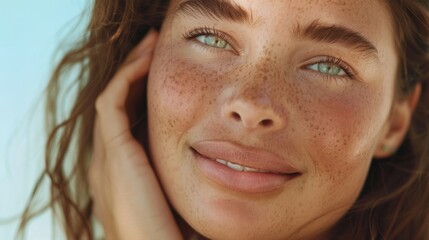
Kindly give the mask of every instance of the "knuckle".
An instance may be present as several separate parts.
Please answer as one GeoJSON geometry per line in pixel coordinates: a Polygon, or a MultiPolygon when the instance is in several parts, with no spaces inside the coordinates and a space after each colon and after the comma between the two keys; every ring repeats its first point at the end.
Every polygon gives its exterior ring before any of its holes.
{"type": "Polygon", "coordinates": [[[102,93],[96,98],[95,105],[95,109],[97,113],[99,113],[104,109],[106,104],[105,103],[105,97],[103,93],[102,93]]]}
{"type": "Polygon", "coordinates": [[[94,171],[93,163],[91,163],[89,168],[87,174],[88,183],[90,187],[94,186],[94,182],[96,179],[95,175],[96,171],[94,171]]]}
{"type": "Polygon", "coordinates": [[[87,175],[88,182],[89,186],[93,187],[96,186],[96,183],[100,176],[99,175],[99,171],[97,171],[98,167],[96,165],[98,164],[96,164],[98,160],[96,158],[92,158],[88,168],[87,175]]]}

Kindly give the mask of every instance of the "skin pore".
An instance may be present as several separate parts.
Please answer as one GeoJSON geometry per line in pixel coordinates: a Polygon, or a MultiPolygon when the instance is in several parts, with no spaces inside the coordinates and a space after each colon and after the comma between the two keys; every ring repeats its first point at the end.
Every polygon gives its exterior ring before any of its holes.
{"type": "Polygon", "coordinates": [[[335,0],[271,1],[239,0],[229,1],[233,6],[246,12],[242,17],[223,17],[191,5],[183,5],[185,1],[173,0],[161,30],[148,80],[148,103],[150,156],[162,186],[172,206],[193,229],[210,239],[322,239],[353,204],[359,194],[365,180],[371,160],[381,154],[376,150],[388,139],[393,148],[399,146],[406,128],[397,128],[392,134],[390,112],[394,101],[394,89],[397,64],[392,23],[386,6],[380,1],[367,0],[349,1],[335,0]],[[196,162],[192,148],[196,143],[208,140],[224,141],[248,148],[269,151],[284,158],[299,171],[299,175],[270,191],[254,193],[242,192],[217,184],[203,174],[196,162]],[[329,29],[341,30],[345,37],[339,40],[329,38],[329,29]],[[319,30],[319,34],[311,34],[314,29],[319,30]],[[323,33],[328,37],[316,39],[323,33]]]}

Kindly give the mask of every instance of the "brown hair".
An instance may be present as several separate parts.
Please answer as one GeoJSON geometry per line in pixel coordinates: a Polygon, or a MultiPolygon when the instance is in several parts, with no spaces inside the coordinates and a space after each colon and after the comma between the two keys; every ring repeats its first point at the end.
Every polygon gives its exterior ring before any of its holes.
{"type": "MultiPolygon", "coordinates": [[[[142,38],[151,27],[160,28],[169,0],[125,0],[96,0],[93,7],[91,19],[82,40],[64,56],[54,72],[47,88],[47,122],[49,135],[46,147],[45,169],[35,186],[29,202],[21,218],[19,233],[23,233],[28,222],[35,216],[50,207],[59,216],[68,239],[94,239],[92,218],[93,214],[92,203],[88,193],[87,172],[92,150],[92,132],[95,114],[94,102],[96,98],[104,88],[128,53],[142,38]],[[79,73],[74,82],[79,90],[73,106],[66,119],[58,119],[59,110],[65,108],[60,100],[65,86],[66,78],[72,69],[78,67],[79,73]],[[35,209],[34,204],[47,176],[50,181],[50,203],[41,209],[35,209]],[[72,166],[71,170],[64,166],[72,166]]],[[[339,239],[429,239],[429,84],[429,57],[428,53],[429,29],[428,0],[389,0],[387,4],[390,9],[396,27],[397,45],[400,64],[398,70],[398,83],[403,94],[409,93],[416,84],[422,84],[422,96],[415,112],[408,135],[398,151],[388,159],[373,161],[368,177],[361,195],[352,209],[341,219],[336,228],[335,236],[339,239]]]]}

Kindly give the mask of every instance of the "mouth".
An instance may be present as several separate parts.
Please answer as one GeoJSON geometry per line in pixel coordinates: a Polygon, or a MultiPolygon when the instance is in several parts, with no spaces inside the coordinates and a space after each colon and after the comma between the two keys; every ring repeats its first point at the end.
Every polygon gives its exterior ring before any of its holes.
{"type": "Polygon", "coordinates": [[[283,187],[289,181],[301,175],[301,173],[286,160],[270,152],[258,149],[250,148],[246,148],[229,142],[215,141],[203,141],[191,145],[191,147],[197,167],[209,181],[223,188],[235,191],[247,193],[261,193],[273,191],[283,187]]]}

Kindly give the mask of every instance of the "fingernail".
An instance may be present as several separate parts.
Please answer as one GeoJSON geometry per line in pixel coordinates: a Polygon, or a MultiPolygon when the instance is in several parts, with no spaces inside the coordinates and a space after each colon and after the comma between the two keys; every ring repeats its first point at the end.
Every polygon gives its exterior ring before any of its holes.
{"type": "Polygon", "coordinates": [[[136,51],[138,55],[140,55],[144,53],[149,51],[149,52],[153,50],[155,41],[157,38],[157,31],[152,28],[151,28],[144,37],[143,39],[137,47],[137,49],[136,51]]]}
{"type": "Polygon", "coordinates": [[[148,32],[148,35],[158,32],[153,28],[150,28],[148,32]]]}
{"type": "Polygon", "coordinates": [[[152,41],[157,35],[157,31],[153,28],[151,28],[146,35],[146,38],[150,38],[152,41]]]}

